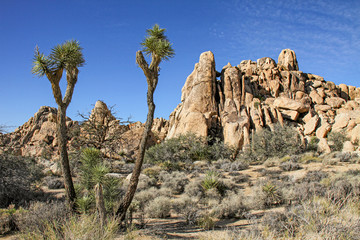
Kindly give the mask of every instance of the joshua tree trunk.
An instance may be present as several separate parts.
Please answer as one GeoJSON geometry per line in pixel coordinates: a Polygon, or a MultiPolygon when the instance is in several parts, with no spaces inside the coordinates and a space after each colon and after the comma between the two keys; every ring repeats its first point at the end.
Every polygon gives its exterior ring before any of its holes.
{"type": "Polygon", "coordinates": [[[60,106],[59,104],[58,109],[58,124],[57,124],[59,148],[60,157],[60,161],[62,169],[64,179],[64,183],[68,202],[70,210],[74,210],[75,208],[75,203],[76,195],[72,180],[69,162],[67,148],[67,137],[66,114],[66,106],[60,106]]]}
{"type": "Polygon", "coordinates": [[[105,226],[106,222],[106,212],[104,200],[103,193],[103,189],[101,184],[100,183],[96,184],[96,185],[94,189],[95,191],[96,204],[96,208],[99,216],[100,223],[102,228],[105,226]]]}
{"type": "Polygon", "coordinates": [[[76,195],[75,190],[72,179],[67,149],[67,135],[66,116],[66,112],[67,108],[71,102],[72,96],[77,78],[78,70],[67,71],[67,80],[68,84],[66,90],[64,98],[62,98],[61,90],[59,84],[62,74],[62,68],[54,75],[48,75],[49,80],[50,80],[54,97],[57,104],[58,105],[57,128],[59,151],[60,162],[63,174],[64,180],[65,190],[67,198],[69,209],[74,212],[76,207],[75,205],[76,195]]]}
{"type": "Polygon", "coordinates": [[[158,80],[158,65],[153,67],[149,68],[141,52],[142,51],[138,51],[136,57],[136,61],[141,68],[144,72],[147,79],[148,86],[147,97],[148,112],[144,130],[140,144],[138,157],[137,157],[130,181],[127,191],[116,213],[120,220],[122,222],[125,218],[127,210],[131,203],[136,191],[141,170],[144,158],[146,148],[146,144],[152,127],[153,121],[154,116],[155,106],[153,99],[154,92],[156,88],[158,80]]]}
{"type": "Polygon", "coordinates": [[[85,61],[82,53],[82,49],[77,41],[71,40],[52,48],[52,53],[48,56],[47,56],[40,52],[37,46],[35,50],[32,73],[41,77],[46,76],[50,82],[53,94],[58,107],[57,126],[57,130],[60,162],[62,169],[67,200],[69,204],[69,208],[73,211],[75,210],[75,203],[76,195],[71,175],[70,167],[67,150],[67,137],[66,114],[66,110],[71,101],[75,85],[77,81],[79,72],[78,67],[83,66],[85,61]],[[61,80],[64,70],[66,70],[67,87],[64,98],[62,98],[62,92],[59,84],[61,80]]]}
{"type": "Polygon", "coordinates": [[[146,144],[150,133],[154,117],[155,105],[153,101],[153,96],[155,88],[149,86],[148,89],[147,96],[148,112],[144,130],[140,144],[138,157],[135,164],[127,191],[117,211],[117,216],[119,216],[120,221],[123,221],[125,218],[127,210],[131,203],[136,191],[141,170],[144,158],[146,148],[146,144]]]}

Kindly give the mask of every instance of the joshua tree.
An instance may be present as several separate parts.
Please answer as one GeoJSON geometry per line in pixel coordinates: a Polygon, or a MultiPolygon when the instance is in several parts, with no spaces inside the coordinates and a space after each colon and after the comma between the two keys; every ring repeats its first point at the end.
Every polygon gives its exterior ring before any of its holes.
{"type": "Polygon", "coordinates": [[[152,29],[147,29],[147,36],[141,44],[143,46],[143,50],[146,55],[151,57],[150,66],[145,59],[142,51],[137,51],[136,56],[136,62],[143,71],[146,78],[148,87],[147,96],[148,112],[144,130],[140,144],[139,152],[127,191],[117,211],[117,216],[119,216],[122,222],[125,218],[126,212],[131,203],[136,190],[143,161],[146,148],[146,143],[150,133],[154,117],[155,105],[153,99],[153,95],[157,85],[160,68],[158,67],[162,60],[167,60],[175,55],[172,45],[164,34],[166,29],[160,29],[159,25],[155,24],[152,29]]]}
{"type": "Polygon", "coordinates": [[[85,61],[82,53],[82,49],[77,41],[71,40],[52,48],[50,55],[46,56],[42,53],[38,52],[40,48],[36,47],[33,63],[32,73],[41,77],[45,75],[50,82],[55,100],[58,106],[57,117],[57,130],[59,146],[60,160],[63,174],[66,193],[70,209],[74,210],[76,196],[71,174],[67,150],[67,138],[66,115],[66,111],[71,101],[75,85],[78,78],[78,67],[83,66],[85,61]],[[67,85],[66,90],[64,98],[59,84],[64,70],[66,71],[67,85]]]}

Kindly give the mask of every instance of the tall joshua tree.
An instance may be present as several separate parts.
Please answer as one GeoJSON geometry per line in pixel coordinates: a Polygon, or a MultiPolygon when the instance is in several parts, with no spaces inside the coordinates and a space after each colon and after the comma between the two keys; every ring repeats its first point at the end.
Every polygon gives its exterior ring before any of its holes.
{"type": "Polygon", "coordinates": [[[67,138],[66,115],[66,111],[71,101],[75,85],[77,81],[79,72],[78,67],[82,67],[85,61],[82,53],[82,49],[77,41],[71,40],[52,48],[50,55],[46,57],[44,54],[39,52],[39,48],[37,46],[34,55],[32,73],[40,77],[45,75],[50,82],[55,100],[58,106],[57,123],[57,130],[59,146],[60,159],[64,180],[66,194],[70,209],[74,210],[76,196],[70,169],[67,148],[67,138]],[[66,73],[67,85],[65,95],[63,97],[59,83],[65,69],[66,73]]]}
{"type": "Polygon", "coordinates": [[[126,212],[133,199],[137,187],[145,152],[146,145],[152,126],[155,108],[153,97],[158,81],[159,72],[160,70],[159,66],[162,60],[168,60],[175,55],[172,45],[164,34],[166,29],[161,29],[156,23],[152,28],[147,30],[147,35],[141,44],[143,46],[143,52],[142,51],[137,51],[136,56],[136,62],[143,71],[146,78],[148,87],[147,96],[148,113],[144,131],[142,137],[140,144],[138,157],[137,157],[134,168],[127,191],[117,211],[117,215],[121,221],[125,219],[126,212]],[[150,66],[143,56],[143,53],[151,58],[150,66]]]}

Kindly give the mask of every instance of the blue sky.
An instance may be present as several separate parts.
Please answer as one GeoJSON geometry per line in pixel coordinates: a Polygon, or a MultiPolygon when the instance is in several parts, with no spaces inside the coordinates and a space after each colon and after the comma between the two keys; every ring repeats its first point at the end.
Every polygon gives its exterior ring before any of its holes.
{"type": "Polygon", "coordinates": [[[145,121],[147,111],[146,100],[146,81],[141,69],[135,65],[135,55],[145,35],[145,30],[156,23],[167,29],[166,33],[176,52],[176,56],[170,60],[162,63],[159,82],[155,95],[156,112],[154,116],[167,118],[180,101],[182,87],[202,52],[210,50],[214,53],[218,72],[229,62],[234,66],[247,59],[255,60],[262,57],[270,57],[276,60],[281,50],[289,47],[296,52],[301,71],[323,76],[326,80],[360,87],[360,0],[311,1],[279,0],[275,1],[209,0],[184,0],[180,1],[168,0],[141,1],[137,0],[128,1],[114,0],[97,1],[93,0],[41,0],[0,0],[0,121],[0,125],[15,126],[22,125],[43,105],[56,107],[48,80],[31,75],[33,51],[37,44],[46,55],[54,45],[73,39],[78,40],[83,48],[86,65],[80,69],[79,79],[75,89],[73,99],[68,109],[68,116],[78,120],[77,112],[89,112],[97,100],[102,100],[109,105],[114,105],[118,117],[126,118],[132,116],[133,121],[145,121]]]}

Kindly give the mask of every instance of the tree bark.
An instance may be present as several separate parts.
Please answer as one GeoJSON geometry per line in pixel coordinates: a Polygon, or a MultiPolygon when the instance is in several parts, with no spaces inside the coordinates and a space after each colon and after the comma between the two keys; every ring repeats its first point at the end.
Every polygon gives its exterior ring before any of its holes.
{"type": "Polygon", "coordinates": [[[57,125],[59,146],[60,161],[62,169],[66,194],[69,208],[73,211],[75,210],[75,203],[76,195],[72,179],[67,150],[67,137],[66,114],[66,106],[62,105],[58,105],[58,121],[57,125]]]}
{"type": "Polygon", "coordinates": [[[96,203],[96,207],[99,217],[100,222],[101,224],[101,228],[103,228],[105,226],[106,222],[106,213],[103,194],[103,189],[101,184],[99,183],[95,185],[95,193],[96,203]]]}
{"type": "MultiPolygon", "coordinates": [[[[146,148],[146,144],[150,133],[154,117],[155,105],[153,100],[153,96],[156,86],[154,88],[152,83],[151,85],[148,85],[147,98],[148,110],[147,119],[145,125],[145,127],[140,144],[139,150],[139,154],[135,164],[127,191],[116,213],[120,221],[125,220],[127,210],[131,203],[136,191],[141,170],[144,158],[146,148]]],[[[155,79],[150,80],[150,82],[157,82],[157,76],[155,81],[155,79]]]]}

